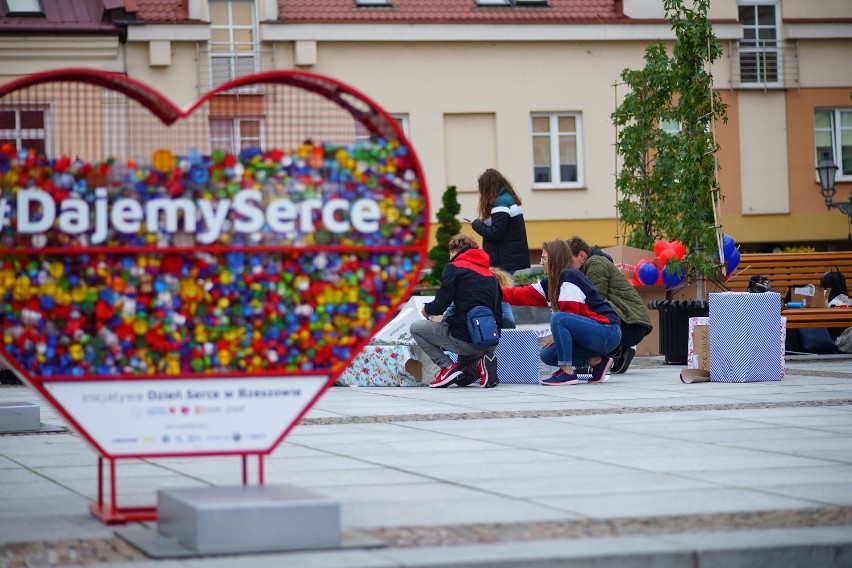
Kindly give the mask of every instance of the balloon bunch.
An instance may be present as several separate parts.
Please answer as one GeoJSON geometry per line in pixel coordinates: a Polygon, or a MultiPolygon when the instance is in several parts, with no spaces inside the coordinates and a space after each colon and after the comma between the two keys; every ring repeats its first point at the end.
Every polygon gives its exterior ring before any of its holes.
{"type": "Polygon", "coordinates": [[[724,234],[723,237],[723,250],[725,266],[725,282],[729,279],[740,262],[740,253],[734,240],[730,235],[724,234]]]}
{"type": "MultiPolygon", "coordinates": [[[[673,266],[667,271],[668,262],[672,259],[682,260],[687,252],[686,247],[679,241],[667,241],[662,239],[655,242],[654,247],[655,259],[643,258],[636,265],[635,274],[639,284],[649,285],[658,284],[665,284],[668,289],[679,285],[685,277],[685,270],[682,266],[675,270],[673,266]]],[[[638,282],[633,282],[635,286],[638,282]]]]}

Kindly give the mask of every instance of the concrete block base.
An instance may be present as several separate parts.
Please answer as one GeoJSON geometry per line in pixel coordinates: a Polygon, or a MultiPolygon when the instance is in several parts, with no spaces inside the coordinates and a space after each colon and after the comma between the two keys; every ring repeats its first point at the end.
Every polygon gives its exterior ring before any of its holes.
{"type": "Polygon", "coordinates": [[[26,402],[0,402],[0,432],[16,432],[40,430],[40,408],[38,404],[26,402]]]}
{"type": "Polygon", "coordinates": [[[250,486],[165,489],[158,491],[158,534],[175,538],[183,545],[201,554],[214,554],[335,548],[341,544],[339,503],[308,490],[290,485],[250,486]]]}

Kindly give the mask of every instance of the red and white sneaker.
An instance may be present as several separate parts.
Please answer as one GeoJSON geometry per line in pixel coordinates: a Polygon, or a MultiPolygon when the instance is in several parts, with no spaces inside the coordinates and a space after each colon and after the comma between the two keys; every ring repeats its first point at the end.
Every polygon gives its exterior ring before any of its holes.
{"type": "Polygon", "coordinates": [[[496,387],[499,383],[499,379],[497,375],[497,359],[496,354],[492,353],[483,356],[477,363],[476,368],[479,375],[479,379],[478,383],[481,388],[491,388],[496,387]]]}
{"type": "Polygon", "coordinates": [[[430,388],[445,388],[455,384],[458,379],[463,375],[463,370],[454,362],[450,367],[442,368],[436,375],[434,380],[429,384],[430,388]]]}

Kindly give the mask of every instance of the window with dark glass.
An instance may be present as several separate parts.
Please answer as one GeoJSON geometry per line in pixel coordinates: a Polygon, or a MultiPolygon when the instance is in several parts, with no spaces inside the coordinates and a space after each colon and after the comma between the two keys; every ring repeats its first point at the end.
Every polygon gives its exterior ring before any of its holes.
{"type": "Polygon", "coordinates": [[[777,17],[777,7],[775,3],[758,2],[756,3],[741,3],[738,7],[739,20],[743,26],[743,38],[739,43],[739,54],[740,78],[742,83],[775,83],[779,81],[779,70],[780,48],[777,17]]]}
{"type": "Polygon", "coordinates": [[[13,145],[16,150],[28,150],[33,149],[40,154],[47,154],[47,138],[46,111],[42,109],[30,109],[0,108],[0,146],[7,144],[13,145]]]}

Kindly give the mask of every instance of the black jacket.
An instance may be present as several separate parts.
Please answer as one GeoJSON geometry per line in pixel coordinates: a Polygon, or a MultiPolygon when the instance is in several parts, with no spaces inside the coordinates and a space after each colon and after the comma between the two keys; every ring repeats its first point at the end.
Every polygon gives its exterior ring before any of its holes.
{"type": "Polygon", "coordinates": [[[472,227],[483,239],[483,248],[490,258],[490,264],[510,272],[530,267],[529,252],[524,216],[520,208],[505,188],[502,188],[491,210],[490,224],[478,219],[473,221],[472,227]]]}
{"type": "Polygon", "coordinates": [[[502,329],[502,293],[496,278],[490,270],[488,256],[481,248],[467,248],[458,253],[443,269],[440,287],[433,301],[425,304],[424,309],[429,316],[442,315],[452,303],[454,307],[453,313],[446,318],[451,336],[469,343],[472,341],[467,328],[466,320],[468,311],[475,306],[483,305],[492,308],[498,326],[502,329]]]}

